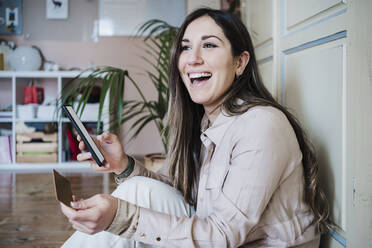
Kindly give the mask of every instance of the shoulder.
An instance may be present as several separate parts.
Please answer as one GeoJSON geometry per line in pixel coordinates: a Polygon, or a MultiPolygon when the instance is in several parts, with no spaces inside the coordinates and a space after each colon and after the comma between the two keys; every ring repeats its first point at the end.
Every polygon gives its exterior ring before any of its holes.
{"type": "Polygon", "coordinates": [[[237,127],[241,127],[257,129],[261,130],[263,129],[272,130],[270,129],[277,130],[283,128],[292,128],[285,114],[277,108],[269,106],[257,106],[250,109],[244,113],[236,117],[236,120],[234,124],[237,127]]]}
{"type": "Polygon", "coordinates": [[[244,113],[240,115],[239,115],[237,119],[241,121],[245,121],[249,120],[251,122],[260,122],[260,121],[264,122],[271,121],[280,122],[284,122],[288,121],[284,113],[278,109],[274,107],[270,106],[256,106],[251,108],[244,113]]]}
{"type": "Polygon", "coordinates": [[[285,114],[280,110],[274,107],[268,106],[257,106],[250,109],[237,117],[230,130],[237,141],[238,140],[246,139],[250,143],[256,146],[262,147],[263,146],[267,147],[276,144],[280,145],[285,145],[289,143],[298,143],[293,129],[285,114]]]}

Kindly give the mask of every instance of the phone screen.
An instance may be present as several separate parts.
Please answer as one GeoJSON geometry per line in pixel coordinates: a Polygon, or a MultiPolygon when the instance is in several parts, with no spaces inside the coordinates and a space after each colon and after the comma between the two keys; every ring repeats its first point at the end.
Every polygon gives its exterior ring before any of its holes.
{"type": "Polygon", "coordinates": [[[71,121],[90,152],[95,160],[99,166],[103,166],[104,162],[104,158],[102,154],[93,140],[84,126],[71,106],[63,106],[63,108],[68,117],[71,121]]]}

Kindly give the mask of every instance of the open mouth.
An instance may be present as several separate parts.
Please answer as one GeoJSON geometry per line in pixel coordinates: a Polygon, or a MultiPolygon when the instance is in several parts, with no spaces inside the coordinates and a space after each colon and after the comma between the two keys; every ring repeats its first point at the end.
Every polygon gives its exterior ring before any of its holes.
{"type": "Polygon", "coordinates": [[[207,80],[211,78],[212,76],[212,74],[208,72],[204,72],[202,73],[189,73],[189,75],[188,75],[192,84],[197,84],[207,80]]]}

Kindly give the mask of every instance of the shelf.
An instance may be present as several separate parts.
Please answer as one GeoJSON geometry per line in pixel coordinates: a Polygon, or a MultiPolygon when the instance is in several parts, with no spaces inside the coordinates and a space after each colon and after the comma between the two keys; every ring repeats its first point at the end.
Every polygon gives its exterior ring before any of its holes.
{"type": "Polygon", "coordinates": [[[4,111],[0,111],[0,118],[1,116],[0,120],[2,118],[12,118],[12,111],[7,111],[9,112],[4,111]]]}
{"type": "MultiPolygon", "coordinates": [[[[77,76],[82,72],[80,71],[0,71],[0,78],[9,78],[13,77],[22,78],[55,78],[59,77],[66,78],[73,78],[77,76]]],[[[86,74],[87,75],[90,73],[88,72],[84,73],[83,76],[86,74]]]]}
{"type": "Polygon", "coordinates": [[[0,118],[0,123],[11,123],[12,122],[12,118],[0,118]]]}
{"type": "Polygon", "coordinates": [[[55,120],[51,119],[52,120],[36,119],[16,119],[15,122],[21,122],[36,123],[48,123],[52,122],[56,123],[59,121],[55,120]]]}
{"type": "Polygon", "coordinates": [[[95,171],[91,169],[89,163],[81,162],[67,162],[63,163],[18,163],[0,164],[0,173],[10,172],[21,173],[47,173],[51,172],[52,169],[55,169],[59,171],[70,172],[89,172],[96,173],[95,171]]]}
{"type": "MultiPolygon", "coordinates": [[[[53,169],[66,172],[95,172],[90,168],[89,163],[71,162],[67,162],[71,158],[71,154],[66,131],[69,125],[66,124],[70,122],[68,118],[62,118],[59,108],[58,115],[52,114],[45,112],[37,113],[42,118],[32,118],[31,113],[26,112],[18,116],[16,114],[16,110],[12,108],[12,112],[8,112],[4,111],[0,112],[0,128],[9,130],[11,138],[11,144],[10,151],[14,158],[20,149],[17,145],[16,141],[18,133],[16,130],[17,126],[20,122],[24,122],[28,125],[33,126],[38,130],[43,130],[44,125],[57,123],[56,127],[57,137],[56,143],[57,147],[57,162],[39,163],[21,163],[14,161],[11,163],[0,163],[0,173],[6,172],[23,173],[48,173],[53,169]]],[[[36,85],[44,89],[45,99],[50,98],[47,100],[56,99],[61,96],[63,87],[72,79],[78,76],[83,78],[88,76],[92,72],[70,71],[0,71],[0,105],[2,109],[6,108],[10,105],[16,107],[24,101],[23,92],[31,79],[36,79],[37,83],[36,85]]],[[[84,111],[89,115],[83,116],[82,121],[94,129],[94,124],[98,120],[92,114],[98,111],[98,106],[91,106],[84,111]]],[[[109,120],[109,116],[102,116],[102,128],[106,131],[109,120]]],[[[103,110],[107,110],[106,102],[103,110]]]]}

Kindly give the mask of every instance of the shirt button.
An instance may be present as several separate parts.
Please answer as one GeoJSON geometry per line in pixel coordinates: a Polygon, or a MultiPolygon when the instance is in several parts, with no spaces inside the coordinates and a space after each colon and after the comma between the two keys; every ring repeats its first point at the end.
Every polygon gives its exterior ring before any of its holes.
{"type": "Polygon", "coordinates": [[[141,238],[145,238],[146,237],[145,233],[141,233],[140,236],[141,238]]]}
{"type": "Polygon", "coordinates": [[[160,242],[158,241],[161,241],[161,239],[162,238],[158,237],[157,236],[156,241],[160,242]]]}

